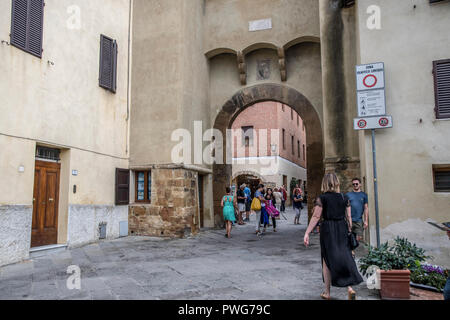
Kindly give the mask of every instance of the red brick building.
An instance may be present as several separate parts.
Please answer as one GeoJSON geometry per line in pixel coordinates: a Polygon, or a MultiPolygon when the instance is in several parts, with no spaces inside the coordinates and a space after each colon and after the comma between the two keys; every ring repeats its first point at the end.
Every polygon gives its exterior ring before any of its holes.
{"type": "Polygon", "coordinates": [[[236,184],[240,175],[254,175],[267,184],[276,185],[286,184],[288,188],[292,178],[301,179],[303,185],[306,181],[306,134],[305,127],[301,118],[295,111],[288,106],[280,103],[268,101],[256,104],[246,109],[237,117],[232,126],[234,138],[233,153],[233,175],[236,184]],[[260,162],[265,160],[265,164],[260,162]],[[268,131],[260,131],[264,129],[268,131]]]}

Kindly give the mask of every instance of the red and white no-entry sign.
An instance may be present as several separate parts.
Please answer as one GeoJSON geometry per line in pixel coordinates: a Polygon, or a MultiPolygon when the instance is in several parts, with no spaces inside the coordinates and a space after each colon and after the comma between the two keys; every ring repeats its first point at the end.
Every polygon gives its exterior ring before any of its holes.
{"type": "Polygon", "coordinates": [[[372,74],[368,74],[370,75],[365,76],[363,80],[363,85],[368,88],[372,88],[377,85],[378,80],[376,76],[372,74]]]}
{"type": "Polygon", "coordinates": [[[371,64],[359,65],[356,67],[357,83],[357,91],[372,90],[378,89],[382,89],[385,87],[384,74],[384,63],[375,63],[371,64]]]}

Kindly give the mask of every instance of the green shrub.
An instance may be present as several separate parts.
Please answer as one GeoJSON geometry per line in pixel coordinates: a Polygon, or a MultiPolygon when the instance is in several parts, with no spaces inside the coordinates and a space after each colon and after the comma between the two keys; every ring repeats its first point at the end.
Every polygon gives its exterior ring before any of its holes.
{"type": "Polygon", "coordinates": [[[363,274],[367,276],[367,269],[373,265],[378,267],[383,270],[404,270],[408,269],[412,272],[421,267],[419,263],[424,261],[429,257],[425,255],[425,250],[416,246],[417,245],[411,243],[405,238],[397,237],[392,245],[387,242],[383,244],[378,248],[375,248],[371,246],[368,247],[369,251],[367,255],[360,260],[360,269],[363,274]]]}

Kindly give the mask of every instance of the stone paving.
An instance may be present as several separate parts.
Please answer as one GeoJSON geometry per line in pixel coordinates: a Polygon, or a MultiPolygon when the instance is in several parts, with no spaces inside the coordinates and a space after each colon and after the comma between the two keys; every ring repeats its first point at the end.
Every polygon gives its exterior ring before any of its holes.
{"type": "MultiPolygon", "coordinates": [[[[274,233],[270,227],[264,236],[258,238],[254,233],[254,216],[251,217],[251,223],[233,228],[231,240],[224,237],[225,230],[209,230],[187,239],[168,240],[142,237],[129,237],[111,241],[105,241],[29,260],[21,263],[0,268],[0,299],[50,299],[103,300],[107,299],[198,300],[223,299],[228,300],[276,300],[280,299],[297,300],[319,299],[323,288],[321,273],[319,235],[311,235],[311,247],[307,248],[303,245],[303,237],[306,226],[306,211],[302,215],[302,225],[294,225],[292,209],[286,213],[287,220],[278,220],[278,232],[274,233]],[[68,277],[67,267],[75,264],[81,268],[81,290],[69,290],[66,285],[68,277]]],[[[355,287],[358,300],[378,300],[377,292],[369,291],[364,283],[355,287]]],[[[346,288],[332,288],[332,299],[347,299],[346,288]]]]}

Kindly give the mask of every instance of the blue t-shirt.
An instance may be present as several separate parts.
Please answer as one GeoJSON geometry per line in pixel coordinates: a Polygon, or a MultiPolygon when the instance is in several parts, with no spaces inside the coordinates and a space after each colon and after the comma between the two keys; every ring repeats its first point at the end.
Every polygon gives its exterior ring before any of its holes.
{"type": "Polygon", "coordinates": [[[348,197],[350,201],[351,205],[351,209],[352,221],[358,222],[362,222],[362,218],[364,211],[365,204],[369,203],[368,202],[368,197],[366,193],[362,192],[350,192],[346,194],[348,197]]]}
{"type": "Polygon", "coordinates": [[[247,198],[247,200],[250,200],[251,196],[251,190],[247,187],[244,188],[244,193],[246,194],[247,198]]]}
{"type": "MultiPolygon", "coordinates": [[[[262,193],[260,191],[256,191],[255,194],[255,198],[264,197],[262,193]]],[[[265,204],[262,200],[261,203],[261,207],[265,207],[265,204]]]]}

